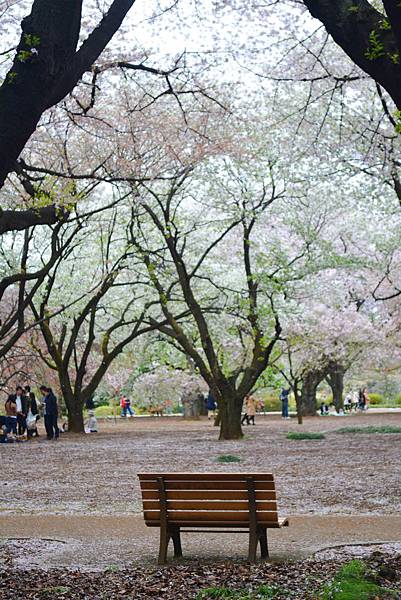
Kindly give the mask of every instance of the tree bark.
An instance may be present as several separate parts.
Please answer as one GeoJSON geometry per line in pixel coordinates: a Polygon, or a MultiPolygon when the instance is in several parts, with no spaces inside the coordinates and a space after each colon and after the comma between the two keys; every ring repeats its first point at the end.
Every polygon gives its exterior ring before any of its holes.
{"type": "Polygon", "coordinates": [[[91,68],[93,63],[104,49],[120,26],[126,14],[136,0],[114,0],[106,14],[77,51],[81,25],[81,16],[82,0],[34,0],[31,12],[21,23],[22,33],[13,63],[0,88],[0,188],[4,183],[6,177],[14,168],[16,161],[36,127],[44,111],[60,101],[71,92],[84,73],[91,68]]]}
{"type": "Polygon", "coordinates": [[[219,403],[220,427],[220,431],[219,440],[230,440],[241,439],[243,436],[241,425],[241,418],[243,399],[231,394],[223,395],[219,403]]]}
{"type": "Polygon", "coordinates": [[[319,370],[312,371],[305,373],[302,379],[302,398],[303,416],[316,416],[317,404],[316,394],[318,386],[325,377],[325,371],[319,370]]]}
{"type": "Polygon", "coordinates": [[[366,0],[304,0],[305,5],[313,16],[321,21],[330,35],[351,59],[354,63],[369,75],[389,93],[400,111],[401,109],[401,67],[400,62],[401,40],[401,4],[396,0],[384,0],[384,6],[386,10],[388,19],[366,0]]]}
{"type": "Polygon", "coordinates": [[[345,367],[337,363],[330,363],[328,368],[327,381],[332,391],[333,398],[333,402],[335,406],[337,413],[342,409],[344,409],[344,401],[343,396],[345,367]]]}
{"type": "Polygon", "coordinates": [[[293,390],[295,398],[296,405],[297,419],[298,424],[302,425],[303,423],[303,400],[302,395],[300,389],[299,391],[298,381],[295,381],[293,385],[293,390]]]}
{"type": "Polygon", "coordinates": [[[60,369],[57,369],[61,390],[65,404],[66,404],[68,419],[68,431],[75,433],[84,433],[83,403],[81,395],[72,387],[68,372],[64,372],[60,369]]]}
{"type": "Polygon", "coordinates": [[[68,431],[81,434],[85,432],[84,424],[83,411],[83,406],[81,401],[77,397],[73,397],[67,401],[67,397],[65,400],[68,412],[68,431]]]}

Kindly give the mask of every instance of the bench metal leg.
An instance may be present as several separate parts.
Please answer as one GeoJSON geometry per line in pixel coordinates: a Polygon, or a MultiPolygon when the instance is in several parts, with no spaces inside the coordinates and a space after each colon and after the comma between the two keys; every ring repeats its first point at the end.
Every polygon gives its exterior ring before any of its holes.
{"type": "Polygon", "coordinates": [[[262,528],[260,531],[259,535],[259,539],[261,554],[261,559],[266,559],[269,557],[268,546],[267,536],[267,532],[266,528],[262,528]]]}
{"type": "Polygon", "coordinates": [[[249,535],[249,545],[248,558],[249,562],[255,562],[256,560],[256,556],[258,540],[257,532],[255,528],[251,527],[250,526],[249,535]]]}
{"type": "Polygon", "coordinates": [[[182,551],[180,533],[180,527],[163,527],[161,524],[160,531],[160,542],[158,562],[159,566],[167,563],[167,553],[170,540],[174,541],[173,542],[174,550],[174,557],[182,557],[182,551]]]}
{"type": "Polygon", "coordinates": [[[159,551],[158,564],[161,565],[166,564],[167,558],[167,551],[169,542],[171,537],[166,527],[160,525],[160,542],[159,551]]]}
{"type": "Polygon", "coordinates": [[[180,527],[175,527],[171,529],[171,536],[173,541],[174,551],[174,556],[177,557],[182,557],[182,551],[180,533],[180,527]]]}
{"type": "Polygon", "coordinates": [[[267,533],[266,528],[260,528],[259,526],[256,530],[250,526],[249,537],[249,545],[248,560],[251,562],[256,562],[257,554],[257,547],[260,543],[261,559],[263,560],[269,557],[267,537],[267,533]]]}

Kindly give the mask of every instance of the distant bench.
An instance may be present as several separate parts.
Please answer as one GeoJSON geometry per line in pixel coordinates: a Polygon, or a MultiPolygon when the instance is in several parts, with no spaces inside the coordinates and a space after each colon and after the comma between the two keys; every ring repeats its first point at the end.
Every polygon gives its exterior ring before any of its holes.
{"type": "Polygon", "coordinates": [[[274,475],[266,473],[139,473],[142,494],[145,525],[152,527],[160,527],[160,543],[158,563],[165,564],[167,559],[167,551],[170,540],[174,541],[174,557],[182,557],[180,531],[222,533],[230,532],[234,528],[243,533],[249,533],[249,561],[255,562],[258,542],[260,546],[262,560],[268,558],[267,529],[288,526],[288,520],[278,518],[274,475]],[[226,528],[223,532],[217,528],[226,528]]]}

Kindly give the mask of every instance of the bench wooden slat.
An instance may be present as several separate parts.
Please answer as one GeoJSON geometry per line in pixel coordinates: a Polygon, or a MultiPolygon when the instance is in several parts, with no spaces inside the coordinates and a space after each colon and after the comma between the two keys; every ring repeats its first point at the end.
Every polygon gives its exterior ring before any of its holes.
{"type": "MultiPolygon", "coordinates": [[[[182,530],[184,533],[186,527],[199,527],[199,533],[202,533],[202,529],[206,528],[228,528],[226,529],[235,528],[249,528],[249,520],[245,521],[228,521],[222,520],[221,522],[217,521],[211,521],[207,522],[197,521],[187,521],[184,526],[182,522],[174,521],[169,521],[169,524],[173,526],[178,526],[185,528],[182,530]]],[[[276,522],[267,522],[261,523],[261,526],[268,529],[277,528],[281,528],[283,525],[278,521],[276,522]]],[[[160,527],[160,521],[145,521],[146,526],[151,527],[160,527]]]]}
{"type": "Polygon", "coordinates": [[[211,481],[215,480],[220,481],[244,481],[248,478],[252,478],[256,481],[274,481],[274,476],[270,473],[253,473],[249,474],[237,473],[189,473],[168,473],[170,474],[162,473],[159,474],[155,473],[139,473],[138,476],[141,481],[150,480],[157,480],[157,478],[162,477],[166,483],[169,481],[177,481],[182,480],[211,481]]]}
{"type": "MultiPolygon", "coordinates": [[[[208,482],[195,480],[193,481],[166,481],[165,485],[167,492],[170,490],[203,490],[207,489],[214,490],[247,490],[247,482],[239,480],[233,481],[212,481],[208,482]]],[[[255,481],[255,491],[264,490],[275,490],[275,486],[274,481],[255,481]]],[[[146,481],[141,481],[141,490],[158,490],[158,481],[148,480],[146,481]]]]}
{"type": "MultiPolygon", "coordinates": [[[[221,522],[228,521],[234,521],[249,522],[249,511],[168,511],[168,522],[183,522],[196,520],[202,522],[217,521],[221,522]]],[[[270,522],[278,522],[278,515],[277,511],[257,511],[257,518],[259,523],[270,522]]],[[[160,521],[160,511],[152,510],[145,510],[144,515],[145,521],[160,521]]]]}
{"type": "MultiPolygon", "coordinates": [[[[235,491],[221,490],[169,490],[168,495],[168,500],[220,500],[248,500],[248,492],[239,490],[235,491]]],[[[256,491],[256,500],[276,500],[276,492],[273,490],[256,491]]],[[[158,500],[160,496],[158,491],[154,490],[142,490],[142,496],[143,500],[158,500]]]]}
{"type": "MultiPolygon", "coordinates": [[[[221,501],[209,500],[198,501],[172,500],[168,499],[167,504],[168,514],[173,510],[222,510],[235,511],[239,510],[244,511],[249,511],[249,504],[247,500],[234,500],[230,501],[222,500],[221,501]]],[[[276,501],[261,501],[256,503],[256,507],[257,511],[277,511],[277,505],[276,501]]],[[[152,510],[160,510],[160,504],[159,500],[143,500],[143,507],[145,511],[152,510]]]]}

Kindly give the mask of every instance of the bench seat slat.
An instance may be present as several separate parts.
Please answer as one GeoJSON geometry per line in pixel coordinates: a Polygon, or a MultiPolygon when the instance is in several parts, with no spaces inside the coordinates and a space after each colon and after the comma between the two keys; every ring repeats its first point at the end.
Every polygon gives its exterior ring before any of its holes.
{"type": "MultiPolygon", "coordinates": [[[[211,521],[207,522],[203,521],[195,521],[187,521],[183,524],[177,521],[169,521],[169,525],[179,526],[184,528],[183,532],[185,533],[185,527],[214,528],[249,528],[249,521],[228,521],[224,520],[220,521],[211,521]]],[[[259,524],[267,529],[274,528],[280,528],[283,526],[278,520],[273,522],[264,522],[259,524]]],[[[160,521],[145,521],[145,524],[150,527],[160,527],[160,521]]],[[[202,533],[202,529],[200,529],[199,533],[202,533]]]]}
{"type": "Polygon", "coordinates": [[[204,481],[202,480],[211,481],[215,480],[220,481],[228,480],[229,481],[244,481],[248,478],[252,478],[256,481],[274,481],[274,476],[270,473],[253,473],[249,474],[235,473],[191,473],[172,473],[168,474],[164,473],[156,474],[158,473],[139,473],[138,476],[141,481],[150,480],[157,480],[157,478],[162,477],[166,482],[170,481],[189,480],[204,481]]]}
{"type": "MultiPolygon", "coordinates": [[[[169,500],[221,500],[248,500],[248,492],[239,490],[235,491],[219,490],[169,490],[168,495],[169,500]]],[[[256,501],[265,500],[276,500],[276,492],[273,490],[265,490],[261,491],[256,491],[256,501]]],[[[153,490],[142,490],[142,496],[143,500],[159,500],[159,491],[153,490]]]]}
{"type": "MultiPolygon", "coordinates": [[[[247,482],[239,480],[233,481],[195,481],[170,481],[166,480],[165,485],[166,491],[173,490],[203,490],[207,489],[214,490],[247,490],[247,482]]],[[[275,485],[273,481],[255,481],[255,490],[275,490],[275,485]]],[[[157,480],[148,480],[146,481],[141,481],[141,490],[158,490],[158,484],[157,480]]]]}
{"type": "MultiPolygon", "coordinates": [[[[225,520],[230,521],[239,521],[249,523],[249,511],[178,511],[168,511],[168,522],[178,522],[182,523],[194,520],[204,522],[215,521],[224,522],[225,520]]],[[[257,517],[258,523],[267,522],[278,522],[278,515],[277,511],[257,511],[257,517]]],[[[144,517],[146,521],[160,521],[160,511],[146,510],[144,512],[144,517]]]]}
{"type": "MultiPolygon", "coordinates": [[[[200,501],[170,500],[168,497],[167,504],[168,514],[173,510],[212,510],[245,511],[249,511],[249,502],[246,500],[234,500],[230,501],[224,500],[204,500],[200,501]]],[[[277,503],[274,501],[256,501],[256,507],[257,511],[277,511],[277,503]]],[[[143,507],[145,511],[152,510],[160,510],[160,504],[159,500],[143,500],[143,507]]]]}

